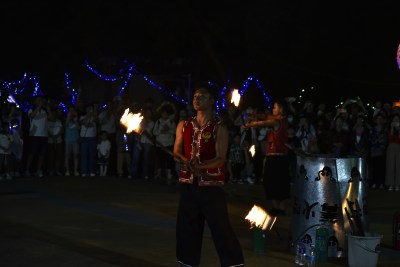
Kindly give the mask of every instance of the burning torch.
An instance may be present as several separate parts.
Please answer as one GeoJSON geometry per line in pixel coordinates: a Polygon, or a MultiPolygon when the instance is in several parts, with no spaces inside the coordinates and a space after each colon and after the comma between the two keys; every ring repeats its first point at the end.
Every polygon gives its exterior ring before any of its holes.
{"type": "Polygon", "coordinates": [[[270,231],[272,228],[277,218],[276,216],[271,216],[264,210],[256,205],[255,204],[251,210],[245,218],[251,223],[251,228],[255,229],[253,232],[254,236],[253,243],[253,248],[254,252],[261,253],[265,251],[265,245],[266,247],[265,240],[266,235],[265,231],[267,230],[270,231]]]}
{"type": "Polygon", "coordinates": [[[161,143],[154,138],[150,133],[141,127],[141,123],[143,119],[143,116],[139,113],[135,113],[129,112],[129,109],[126,109],[124,113],[120,119],[120,123],[126,127],[127,131],[127,133],[136,132],[137,134],[146,136],[147,138],[153,142],[153,144],[157,145],[165,152],[173,156],[174,156],[173,152],[164,147],[161,143]]]}

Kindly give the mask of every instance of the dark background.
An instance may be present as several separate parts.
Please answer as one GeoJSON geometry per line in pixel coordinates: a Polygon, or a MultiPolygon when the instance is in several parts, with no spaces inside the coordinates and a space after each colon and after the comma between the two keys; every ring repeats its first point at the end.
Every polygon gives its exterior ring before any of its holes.
{"type": "Polygon", "coordinates": [[[142,73],[154,75],[168,75],[183,76],[190,74],[193,82],[207,80],[223,85],[229,80],[231,86],[241,86],[248,76],[254,74],[259,80],[268,94],[274,97],[297,96],[302,88],[309,92],[309,97],[334,101],[349,97],[361,96],[367,102],[377,98],[395,100],[399,99],[400,72],[396,60],[396,53],[400,38],[400,21],[396,1],[333,2],[311,0],[307,1],[172,1],[150,0],[146,1],[54,1],[50,2],[2,1],[0,14],[2,38],[0,80],[11,81],[20,79],[24,72],[36,74],[45,94],[56,95],[62,86],[65,71],[71,72],[76,79],[86,79],[88,70],[84,65],[85,58],[100,71],[112,74],[123,59],[133,62],[142,73]]]}

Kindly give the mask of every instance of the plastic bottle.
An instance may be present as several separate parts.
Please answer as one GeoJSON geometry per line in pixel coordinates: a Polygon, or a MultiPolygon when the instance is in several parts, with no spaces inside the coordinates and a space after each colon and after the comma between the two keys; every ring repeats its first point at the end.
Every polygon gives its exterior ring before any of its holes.
{"type": "Polygon", "coordinates": [[[316,252],[315,245],[313,244],[311,244],[308,252],[307,259],[307,266],[310,267],[315,267],[316,263],[315,265],[316,259],[316,252]]]}
{"type": "Polygon", "coordinates": [[[296,248],[295,263],[298,265],[305,265],[306,263],[306,248],[305,244],[301,241],[299,241],[296,246],[296,248]]]}

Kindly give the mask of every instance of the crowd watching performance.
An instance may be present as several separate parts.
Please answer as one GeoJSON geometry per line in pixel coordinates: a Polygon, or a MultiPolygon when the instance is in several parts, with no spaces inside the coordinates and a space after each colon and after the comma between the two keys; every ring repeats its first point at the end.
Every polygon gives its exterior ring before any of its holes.
{"type": "MultiPolygon", "coordinates": [[[[78,95],[75,104],[63,107],[56,98],[43,95],[32,96],[25,110],[3,92],[1,102],[0,163],[0,179],[4,181],[22,177],[36,179],[55,179],[59,176],[78,177],[85,179],[95,179],[100,176],[107,176],[122,179],[143,179],[173,185],[178,183],[180,164],[164,150],[173,150],[177,124],[195,115],[191,99],[186,106],[172,99],[147,97],[143,102],[138,103],[127,97],[116,96],[101,103],[84,101],[78,95]],[[151,135],[143,135],[135,132],[127,133],[125,126],[121,125],[120,118],[127,108],[134,112],[140,112],[144,118],[140,126],[151,135]]],[[[400,151],[400,106],[396,100],[376,100],[368,106],[361,98],[346,98],[338,105],[332,105],[313,99],[304,99],[300,102],[296,97],[289,96],[281,98],[282,114],[287,121],[287,148],[289,176],[293,184],[296,166],[296,154],[315,155],[320,154],[333,157],[361,157],[365,159],[368,167],[368,182],[370,189],[400,191],[400,164],[398,159],[400,151]]],[[[213,109],[215,114],[228,129],[228,149],[226,159],[226,182],[237,185],[262,183],[265,171],[263,167],[266,160],[267,137],[271,128],[259,122],[269,115],[273,115],[273,105],[263,110],[250,104],[237,106],[227,101],[224,109],[213,109]],[[255,155],[251,154],[249,150],[252,145],[255,149],[255,155]]],[[[276,207],[276,212],[283,212],[281,208],[276,207]]]]}

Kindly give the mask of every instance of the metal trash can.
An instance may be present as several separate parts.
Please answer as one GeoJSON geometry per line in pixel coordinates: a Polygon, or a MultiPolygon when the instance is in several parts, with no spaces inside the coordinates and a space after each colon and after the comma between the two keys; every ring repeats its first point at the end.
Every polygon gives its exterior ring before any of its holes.
{"type": "Polygon", "coordinates": [[[316,228],[324,223],[325,227],[329,229],[328,246],[328,257],[347,257],[347,242],[348,242],[346,234],[352,232],[351,221],[345,211],[350,210],[359,211],[359,223],[358,227],[368,232],[368,212],[366,191],[367,187],[367,167],[364,159],[359,157],[336,158],[325,155],[311,155],[309,156],[297,155],[296,177],[294,182],[293,193],[292,242],[294,245],[300,240],[307,244],[315,243],[316,237],[316,228]]]}

